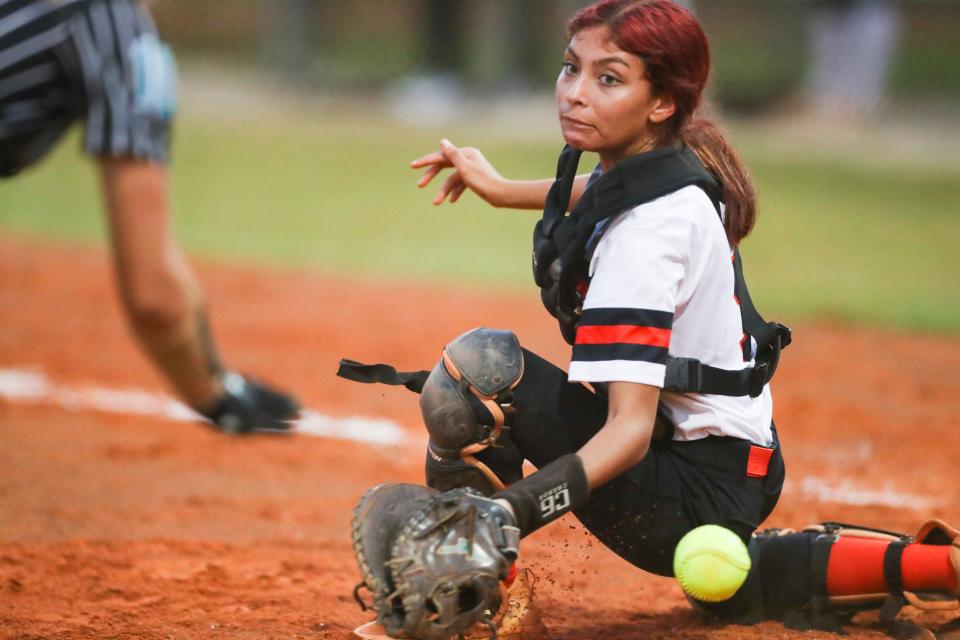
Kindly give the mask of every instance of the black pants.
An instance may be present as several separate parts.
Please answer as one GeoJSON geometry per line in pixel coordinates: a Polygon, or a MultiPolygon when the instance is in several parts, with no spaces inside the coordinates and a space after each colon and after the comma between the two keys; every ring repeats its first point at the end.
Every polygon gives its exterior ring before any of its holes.
{"type": "MultiPolygon", "coordinates": [[[[747,458],[751,442],[739,439],[713,436],[690,442],[655,439],[647,456],[636,466],[592,492],[589,504],[574,513],[603,544],[639,568],[671,577],[674,548],[685,533],[702,524],[720,524],[737,532],[745,541],[770,513],[779,498],[784,478],[784,464],[777,444],[766,478],[747,477],[747,458]]],[[[519,480],[521,463],[525,458],[538,467],[581,448],[607,421],[607,400],[603,394],[594,394],[582,385],[568,382],[566,373],[530,351],[524,350],[525,372],[515,391],[515,413],[508,417],[509,430],[503,439],[503,448],[489,448],[477,456],[507,482],[519,480]]]]}

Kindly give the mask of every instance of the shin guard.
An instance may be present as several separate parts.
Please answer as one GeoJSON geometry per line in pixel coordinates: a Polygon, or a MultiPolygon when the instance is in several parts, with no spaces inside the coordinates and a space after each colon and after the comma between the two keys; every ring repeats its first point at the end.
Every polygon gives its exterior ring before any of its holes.
{"type": "MultiPolygon", "coordinates": [[[[879,610],[881,620],[890,630],[901,629],[905,624],[896,619],[902,608],[909,605],[925,611],[960,609],[960,531],[937,519],[924,524],[916,536],[831,522],[810,526],[801,531],[773,529],[754,534],[749,546],[753,567],[747,580],[735,596],[728,601],[714,604],[694,603],[699,607],[720,616],[746,622],[754,622],[764,619],[780,619],[789,627],[801,629],[821,629],[837,631],[860,611],[879,610]],[[953,587],[934,591],[905,589],[904,575],[912,568],[904,564],[904,551],[917,545],[949,547],[945,554],[950,566],[942,568],[941,573],[953,571],[955,580],[946,579],[953,587]],[[866,540],[887,543],[880,554],[875,554],[877,566],[867,568],[876,578],[867,577],[860,582],[868,587],[861,593],[853,593],[854,589],[844,588],[842,594],[831,593],[829,576],[834,576],[834,591],[838,591],[836,576],[846,570],[839,555],[831,560],[839,540],[866,540]]],[[[906,584],[924,582],[911,573],[906,584]]]]}

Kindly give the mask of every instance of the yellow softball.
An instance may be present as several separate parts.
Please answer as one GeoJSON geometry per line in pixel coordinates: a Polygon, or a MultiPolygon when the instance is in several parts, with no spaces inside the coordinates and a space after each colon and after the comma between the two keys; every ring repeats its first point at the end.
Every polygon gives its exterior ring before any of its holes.
{"type": "Polygon", "coordinates": [[[675,551],[673,565],[675,575],[684,591],[695,599],[707,602],[718,602],[726,600],[733,596],[746,579],[751,566],[751,560],[746,546],[740,538],[730,530],[717,525],[703,525],[688,532],[680,541],[675,551]]]}

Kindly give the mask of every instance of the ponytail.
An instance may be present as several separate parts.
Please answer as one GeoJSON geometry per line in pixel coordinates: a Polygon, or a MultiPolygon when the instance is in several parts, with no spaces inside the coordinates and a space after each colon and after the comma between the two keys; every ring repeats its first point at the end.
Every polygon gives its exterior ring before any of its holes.
{"type": "Polygon", "coordinates": [[[718,127],[709,120],[693,117],[683,127],[679,133],[680,139],[692,149],[712,174],[718,179],[722,186],[725,206],[724,225],[729,242],[735,246],[752,231],[756,218],[756,186],[743,161],[727,141],[718,127]]]}

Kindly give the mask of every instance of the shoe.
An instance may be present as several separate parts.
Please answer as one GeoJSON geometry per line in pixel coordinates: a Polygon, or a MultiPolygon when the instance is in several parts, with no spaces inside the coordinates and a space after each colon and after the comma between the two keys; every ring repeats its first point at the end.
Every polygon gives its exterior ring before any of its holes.
{"type": "Polygon", "coordinates": [[[955,528],[941,520],[934,519],[927,522],[923,525],[915,538],[918,543],[930,545],[950,546],[948,557],[951,565],[957,576],[957,587],[953,592],[933,593],[918,593],[904,592],[904,596],[909,603],[921,609],[931,610],[960,608],[960,529],[955,528]]]}
{"type": "MultiPolygon", "coordinates": [[[[509,587],[501,585],[501,605],[493,620],[497,629],[496,638],[515,640],[550,640],[549,634],[532,602],[535,579],[532,572],[527,569],[521,569],[509,587]]],[[[355,629],[350,636],[351,640],[392,640],[375,620],[355,629]]],[[[488,625],[479,623],[462,635],[463,640],[488,640],[493,637],[488,625]]]]}
{"type": "Polygon", "coordinates": [[[960,640],[960,629],[953,623],[935,633],[931,630],[912,621],[897,618],[900,608],[908,603],[921,611],[941,612],[957,610],[960,606],[960,529],[955,528],[940,520],[933,519],[925,523],[915,537],[917,543],[926,545],[949,546],[948,559],[952,568],[957,574],[956,586],[953,591],[933,592],[913,592],[903,591],[901,596],[891,596],[881,611],[881,622],[885,624],[888,635],[896,639],[917,640],[960,640]]]}
{"type": "Polygon", "coordinates": [[[298,417],[300,405],[294,398],[235,372],[227,372],[222,377],[224,395],[208,409],[200,412],[206,418],[221,432],[232,434],[243,434],[253,432],[264,432],[285,433],[290,431],[292,427],[291,421],[298,417]]]}

